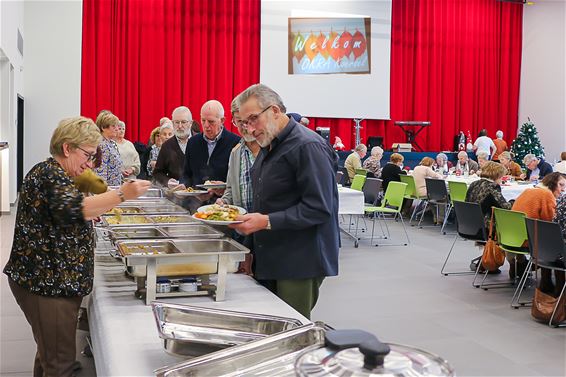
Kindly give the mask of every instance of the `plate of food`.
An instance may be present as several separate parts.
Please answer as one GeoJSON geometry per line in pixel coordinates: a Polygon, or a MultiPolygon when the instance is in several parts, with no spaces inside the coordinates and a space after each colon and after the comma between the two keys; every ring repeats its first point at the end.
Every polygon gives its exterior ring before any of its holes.
{"type": "Polygon", "coordinates": [[[198,208],[197,212],[193,214],[193,218],[212,225],[224,225],[242,223],[242,221],[235,220],[237,216],[245,214],[247,212],[244,208],[232,205],[222,205],[214,204],[212,205],[208,205],[198,208]]]}
{"type": "Polygon", "coordinates": [[[190,187],[187,188],[183,190],[177,190],[172,193],[177,196],[194,196],[203,194],[207,194],[209,192],[206,190],[201,190],[190,187]]]}
{"type": "Polygon", "coordinates": [[[195,186],[197,187],[207,189],[222,189],[226,188],[226,183],[217,181],[212,181],[208,180],[203,183],[205,184],[199,184],[195,186]]]}

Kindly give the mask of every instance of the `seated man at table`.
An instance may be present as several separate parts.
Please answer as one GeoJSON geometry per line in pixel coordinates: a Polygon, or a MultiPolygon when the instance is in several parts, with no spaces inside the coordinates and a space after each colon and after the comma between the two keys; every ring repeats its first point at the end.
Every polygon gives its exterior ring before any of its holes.
{"type": "Polygon", "coordinates": [[[460,171],[462,174],[467,173],[471,175],[472,174],[473,174],[479,170],[479,168],[478,164],[474,161],[469,159],[467,152],[461,150],[458,154],[458,161],[455,167],[456,171],[460,171]]]}
{"type": "Polygon", "coordinates": [[[347,169],[350,182],[352,182],[356,173],[356,169],[362,169],[361,159],[365,157],[367,153],[367,148],[364,144],[360,144],[355,147],[354,151],[346,158],[344,166],[347,169]]]}
{"type": "Polygon", "coordinates": [[[232,148],[236,146],[240,140],[240,137],[224,128],[223,124],[225,119],[224,114],[224,109],[221,103],[215,100],[209,100],[201,107],[201,120],[203,132],[195,135],[188,141],[185,157],[185,164],[182,182],[186,187],[201,184],[208,180],[225,182],[227,177],[229,159],[232,148]]]}
{"type": "Polygon", "coordinates": [[[541,180],[547,175],[553,172],[552,166],[541,158],[537,158],[534,154],[527,154],[523,159],[523,163],[527,168],[527,172],[522,174],[521,175],[521,179],[524,179],[528,181],[534,181],[541,180]]]}

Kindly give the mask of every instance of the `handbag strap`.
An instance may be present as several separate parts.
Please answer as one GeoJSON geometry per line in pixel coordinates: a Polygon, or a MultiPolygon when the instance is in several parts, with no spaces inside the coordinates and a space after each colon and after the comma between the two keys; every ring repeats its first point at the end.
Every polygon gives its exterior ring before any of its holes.
{"type": "Polygon", "coordinates": [[[492,211],[491,214],[489,230],[488,239],[493,239],[492,237],[493,231],[494,213],[494,207],[492,207],[492,211]]]}

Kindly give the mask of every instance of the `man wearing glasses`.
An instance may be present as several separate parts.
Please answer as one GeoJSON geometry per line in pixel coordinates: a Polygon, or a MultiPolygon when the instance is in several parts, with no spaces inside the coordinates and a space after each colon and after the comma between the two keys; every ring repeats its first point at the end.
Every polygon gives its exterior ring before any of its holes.
{"type": "Polygon", "coordinates": [[[240,137],[224,128],[223,124],[225,119],[224,114],[224,109],[221,103],[215,100],[209,100],[201,107],[201,123],[203,132],[195,135],[188,142],[185,157],[184,173],[181,182],[187,187],[202,184],[207,180],[225,182],[227,177],[228,165],[230,153],[233,147],[238,144],[240,137]]]}
{"type": "Polygon", "coordinates": [[[255,161],[252,171],[253,205],[254,212],[238,217],[243,223],[230,226],[243,234],[253,234],[253,245],[256,279],[307,318],[317,301],[319,288],[324,278],[338,274],[339,229],[338,224],[338,194],[335,179],[337,164],[335,155],[328,142],[314,132],[285,115],[286,109],[279,95],[267,86],[258,84],[250,87],[239,95],[241,123],[256,139],[262,149],[255,161]]]}
{"type": "Polygon", "coordinates": [[[184,106],[175,109],[172,114],[172,120],[175,136],[163,143],[157,159],[153,174],[154,179],[162,185],[167,186],[167,185],[174,186],[178,184],[183,172],[187,144],[191,133],[192,115],[190,109],[184,106]]]}

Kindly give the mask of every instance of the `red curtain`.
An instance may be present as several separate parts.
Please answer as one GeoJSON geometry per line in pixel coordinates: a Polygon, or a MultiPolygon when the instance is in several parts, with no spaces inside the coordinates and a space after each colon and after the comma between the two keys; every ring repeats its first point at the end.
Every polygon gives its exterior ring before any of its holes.
{"type": "MultiPolygon", "coordinates": [[[[396,120],[430,120],[432,125],[420,133],[416,141],[427,151],[452,150],[454,136],[461,130],[470,132],[474,141],[480,129],[486,128],[492,138],[497,130],[502,130],[508,143],[516,136],[518,121],[518,109],[522,37],[522,5],[488,0],[392,0],[391,76],[391,121],[369,120],[362,122],[362,142],[366,142],[368,136],[383,136],[385,145],[388,149],[393,142],[403,142],[405,137],[401,129],[392,123],[396,120]]],[[[335,136],[339,136],[347,147],[354,147],[354,122],[350,119],[314,119],[310,127],[331,126],[332,143],[335,136]]]]}
{"type": "MultiPolygon", "coordinates": [[[[231,99],[242,90],[259,80],[260,0],[83,0],[83,23],[82,108],[83,115],[94,117],[100,109],[110,109],[127,122],[127,138],[144,141],[161,116],[170,116],[172,109],[182,104],[190,108],[197,119],[202,103],[213,98],[220,100],[228,112],[231,99]]],[[[522,36],[522,5],[490,0],[392,0],[391,78],[391,121],[367,120],[362,122],[362,142],[366,142],[368,136],[383,136],[387,148],[391,143],[404,141],[404,133],[392,123],[396,120],[429,120],[432,125],[419,134],[417,141],[426,150],[452,150],[454,136],[461,130],[475,138],[479,130],[485,127],[493,138],[500,128],[509,142],[515,137],[518,123],[518,107],[522,36]]],[[[340,136],[347,147],[354,147],[353,121],[349,119],[312,118],[310,127],[331,126],[331,137],[340,136]]]]}
{"type": "MultiPolygon", "coordinates": [[[[100,110],[109,109],[126,123],[126,138],[146,143],[152,129],[159,125],[159,119],[164,116],[171,117],[172,109],[183,104],[190,108],[194,119],[199,120],[201,105],[209,99],[217,99],[223,104],[228,115],[233,97],[250,85],[259,81],[260,21],[260,0],[83,0],[83,31],[81,104],[82,114],[94,119],[100,110]]],[[[226,122],[227,128],[231,129],[231,124],[226,122]]]]}

